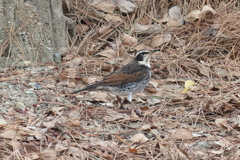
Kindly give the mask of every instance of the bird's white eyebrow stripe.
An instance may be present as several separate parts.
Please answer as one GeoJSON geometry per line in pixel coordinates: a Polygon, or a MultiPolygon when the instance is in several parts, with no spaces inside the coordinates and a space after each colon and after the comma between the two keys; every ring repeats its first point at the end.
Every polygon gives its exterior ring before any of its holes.
{"type": "Polygon", "coordinates": [[[149,50],[141,50],[137,52],[135,56],[135,57],[141,53],[145,52],[149,52],[149,50]]]}

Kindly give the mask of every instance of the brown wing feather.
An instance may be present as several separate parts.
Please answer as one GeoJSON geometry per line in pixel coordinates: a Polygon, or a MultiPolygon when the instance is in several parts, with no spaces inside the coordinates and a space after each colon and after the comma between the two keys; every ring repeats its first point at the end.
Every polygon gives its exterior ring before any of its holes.
{"type": "Polygon", "coordinates": [[[116,74],[112,74],[104,78],[99,84],[100,85],[117,85],[129,83],[135,81],[137,81],[141,79],[141,77],[137,77],[134,75],[119,73],[114,73],[116,74]]]}
{"type": "Polygon", "coordinates": [[[136,81],[140,81],[141,80],[145,77],[148,76],[149,72],[150,69],[144,66],[137,66],[137,67],[134,65],[129,65],[125,66],[119,70],[117,70],[111,74],[105,77],[102,81],[98,82],[98,85],[117,85],[124,84],[136,81]]]}

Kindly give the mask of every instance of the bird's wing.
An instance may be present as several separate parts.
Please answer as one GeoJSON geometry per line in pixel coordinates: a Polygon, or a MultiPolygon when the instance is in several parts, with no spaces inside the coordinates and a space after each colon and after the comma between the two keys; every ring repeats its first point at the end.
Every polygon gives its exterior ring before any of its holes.
{"type": "Polygon", "coordinates": [[[141,80],[145,77],[148,76],[149,72],[149,68],[148,68],[144,66],[127,66],[123,68],[120,68],[120,70],[117,70],[111,74],[105,77],[102,81],[98,82],[98,85],[105,85],[103,86],[110,85],[120,85],[136,81],[140,81],[141,80]]]}

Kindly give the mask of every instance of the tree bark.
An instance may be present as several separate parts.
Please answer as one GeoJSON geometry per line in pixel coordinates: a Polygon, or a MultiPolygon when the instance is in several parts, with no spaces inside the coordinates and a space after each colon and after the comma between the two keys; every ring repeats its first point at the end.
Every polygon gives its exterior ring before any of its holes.
{"type": "Polygon", "coordinates": [[[66,25],[64,16],[62,10],[62,0],[0,0],[0,63],[0,67],[9,66],[9,65],[16,66],[23,66],[30,61],[36,65],[40,62],[43,63],[53,63],[53,53],[55,53],[62,47],[66,47],[68,46],[66,25]]]}

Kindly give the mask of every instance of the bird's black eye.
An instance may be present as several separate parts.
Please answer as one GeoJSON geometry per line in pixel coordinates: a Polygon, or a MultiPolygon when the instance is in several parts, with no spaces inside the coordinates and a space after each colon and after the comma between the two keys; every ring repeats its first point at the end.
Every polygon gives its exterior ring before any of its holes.
{"type": "Polygon", "coordinates": [[[141,54],[145,55],[149,53],[150,52],[142,52],[141,54]]]}

